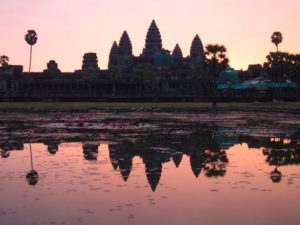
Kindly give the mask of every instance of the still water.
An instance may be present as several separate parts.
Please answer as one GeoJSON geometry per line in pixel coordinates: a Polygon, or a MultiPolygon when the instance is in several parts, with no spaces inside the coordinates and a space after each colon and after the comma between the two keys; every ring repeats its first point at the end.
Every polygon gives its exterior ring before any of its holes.
{"type": "Polygon", "coordinates": [[[244,224],[271,225],[300,225],[300,173],[299,160],[300,150],[299,115],[286,113],[277,114],[240,112],[201,113],[183,112],[179,113],[159,112],[94,112],[80,113],[14,113],[2,113],[0,145],[1,152],[0,165],[0,225],[37,224],[108,224],[176,224],[181,225],[212,224],[239,225],[244,224]]]}

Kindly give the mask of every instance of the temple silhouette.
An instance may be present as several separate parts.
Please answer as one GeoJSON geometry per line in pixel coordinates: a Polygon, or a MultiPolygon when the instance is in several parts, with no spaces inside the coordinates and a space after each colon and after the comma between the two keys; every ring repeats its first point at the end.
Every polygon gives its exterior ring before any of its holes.
{"type": "Polygon", "coordinates": [[[124,31],[120,39],[119,44],[116,42],[113,43],[109,56],[109,68],[117,67],[121,69],[121,71],[130,71],[133,67],[138,65],[142,63],[148,63],[153,65],[156,67],[166,67],[182,65],[186,64],[187,68],[197,64],[202,65],[204,61],[204,50],[203,45],[198,35],[196,35],[191,44],[190,51],[190,55],[184,58],[181,50],[178,44],[177,44],[172,52],[163,48],[161,35],[158,27],[155,21],[153,20],[149,28],[147,33],[145,42],[145,46],[141,54],[137,57],[133,56],[132,49],[132,44],[129,36],[127,32],[128,31],[124,31]]]}
{"type": "Polygon", "coordinates": [[[0,99],[13,100],[82,100],[86,99],[93,100],[167,100],[209,100],[217,97],[220,101],[235,100],[255,100],[259,99],[266,100],[276,98],[292,100],[300,98],[295,83],[288,82],[274,83],[267,82],[264,70],[261,65],[249,65],[248,71],[236,71],[226,67],[219,77],[211,78],[200,77],[203,72],[207,74],[206,59],[202,41],[198,33],[191,41],[189,56],[184,57],[179,44],[175,45],[173,51],[164,49],[161,34],[154,19],[150,25],[146,35],[144,48],[139,56],[133,56],[132,45],[129,34],[124,30],[118,43],[114,40],[109,55],[108,69],[104,70],[99,67],[97,53],[91,52],[83,54],[81,69],[70,72],[61,72],[55,60],[50,60],[47,64],[47,68],[42,72],[23,72],[23,66],[6,65],[5,67],[0,67],[0,99]],[[217,87],[214,83],[218,82],[217,87]],[[217,92],[213,90],[217,88],[217,92]]]}
{"type": "MultiPolygon", "coordinates": [[[[178,168],[184,155],[189,157],[191,171],[197,179],[201,173],[207,178],[214,177],[222,177],[226,175],[226,168],[229,161],[227,155],[226,150],[238,143],[247,143],[250,148],[262,149],[266,161],[273,169],[270,174],[270,177],[273,182],[280,182],[281,177],[280,166],[294,165],[299,165],[300,161],[300,157],[299,132],[295,133],[290,136],[291,139],[268,137],[253,137],[245,135],[228,137],[223,135],[216,129],[204,129],[200,130],[195,130],[191,135],[182,136],[167,134],[150,134],[144,135],[134,141],[122,141],[118,143],[109,144],[109,151],[108,153],[113,170],[118,170],[124,182],[127,182],[133,168],[133,158],[137,156],[141,158],[145,168],[145,175],[152,191],[156,191],[158,185],[163,171],[163,164],[173,161],[174,165],[178,168]]],[[[99,159],[99,146],[103,140],[92,138],[83,137],[77,139],[51,136],[47,137],[20,137],[13,135],[10,140],[0,141],[0,151],[2,160],[13,160],[14,156],[10,153],[14,151],[23,151],[25,143],[44,143],[47,147],[49,153],[49,157],[55,155],[59,149],[61,143],[76,142],[80,141],[82,144],[82,160],[94,161],[99,159]]],[[[27,177],[28,182],[32,185],[36,184],[37,180],[37,171],[33,170],[32,176],[27,177]]],[[[118,135],[114,138],[118,139],[118,135]]]]}

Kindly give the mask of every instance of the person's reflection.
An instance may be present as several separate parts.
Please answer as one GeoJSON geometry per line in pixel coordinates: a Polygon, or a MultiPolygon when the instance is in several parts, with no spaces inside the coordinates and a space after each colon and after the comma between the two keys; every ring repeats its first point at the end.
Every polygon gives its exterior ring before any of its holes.
{"type": "Polygon", "coordinates": [[[273,183],[279,183],[281,181],[282,173],[277,169],[277,165],[276,168],[270,173],[270,177],[273,183]]]}
{"type": "Polygon", "coordinates": [[[1,149],[0,152],[1,158],[8,158],[10,156],[10,152],[9,152],[5,150],[1,149]]]}
{"type": "Polygon", "coordinates": [[[29,185],[33,186],[37,184],[39,179],[39,176],[36,170],[34,170],[33,165],[33,157],[32,152],[31,143],[29,144],[30,148],[30,153],[31,165],[31,169],[26,175],[26,179],[29,185]]]}

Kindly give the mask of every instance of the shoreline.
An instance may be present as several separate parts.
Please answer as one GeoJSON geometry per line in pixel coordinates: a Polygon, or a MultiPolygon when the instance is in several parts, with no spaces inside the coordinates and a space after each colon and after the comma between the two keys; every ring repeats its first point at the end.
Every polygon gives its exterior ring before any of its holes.
{"type": "Polygon", "coordinates": [[[90,110],[117,111],[188,111],[256,111],[272,111],[276,112],[285,111],[300,112],[300,102],[229,102],[227,103],[223,102],[217,103],[216,109],[212,108],[211,102],[0,102],[0,112],[15,111],[63,111],[86,111],[90,110]]]}

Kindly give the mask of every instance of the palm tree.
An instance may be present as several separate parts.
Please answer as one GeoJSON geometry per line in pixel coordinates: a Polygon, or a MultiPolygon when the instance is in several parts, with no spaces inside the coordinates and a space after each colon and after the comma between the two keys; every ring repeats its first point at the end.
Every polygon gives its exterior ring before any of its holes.
{"type": "Polygon", "coordinates": [[[273,35],[272,33],[271,39],[272,43],[274,43],[277,49],[277,53],[278,51],[278,45],[283,41],[283,37],[281,32],[273,32],[273,35]]]}
{"type": "Polygon", "coordinates": [[[226,48],[224,45],[217,45],[219,44],[211,45],[211,44],[206,46],[206,50],[205,54],[207,57],[206,62],[208,66],[213,79],[216,79],[220,72],[228,67],[229,61],[229,60],[226,56],[227,49],[226,48]]]}
{"type": "Polygon", "coordinates": [[[1,55],[0,58],[0,64],[2,67],[6,67],[8,64],[9,59],[8,56],[4,55],[1,55]]]}
{"type": "MultiPolygon", "coordinates": [[[[210,44],[206,46],[206,53],[205,51],[206,56],[210,56],[209,58],[217,60],[218,62],[222,62],[226,57],[227,48],[223,45],[214,44],[210,44]]],[[[226,61],[227,64],[230,61],[226,61]]]]}
{"type": "Polygon", "coordinates": [[[37,38],[38,40],[37,34],[35,30],[28,30],[25,36],[25,40],[30,46],[30,57],[29,68],[29,72],[31,71],[31,67],[32,51],[32,46],[37,42],[37,38]]]}
{"type": "Polygon", "coordinates": [[[205,51],[209,54],[212,54],[213,56],[213,58],[217,58],[217,53],[220,52],[226,52],[226,50],[225,46],[216,44],[214,45],[210,44],[206,46],[206,50],[208,51],[205,51]]]}
{"type": "Polygon", "coordinates": [[[213,87],[213,99],[212,106],[216,108],[216,89],[217,89],[216,85],[216,81],[220,72],[228,67],[229,61],[229,60],[226,56],[227,49],[224,45],[220,45],[216,44],[212,45],[211,44],[206,46],[206,53],[205,51],[206,58],[206,63],[208,67],[210,78],[209,78],[211,83],[213,87]]]}
{"type": "Polygon", "coordinates": [[[38,182],[39,176],[36,170],[34,170],[33,165],[33,161],[32,150],[31,143],[29,143],[30,149],[30,155],[31,165],[31,169],[26,175],[26,179],[29,185],[36,185],[38,182]]]}

